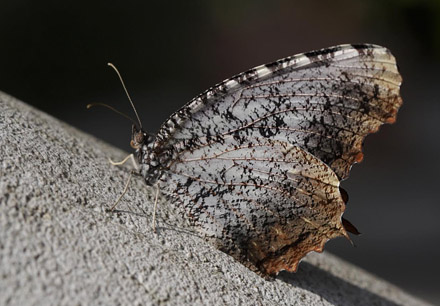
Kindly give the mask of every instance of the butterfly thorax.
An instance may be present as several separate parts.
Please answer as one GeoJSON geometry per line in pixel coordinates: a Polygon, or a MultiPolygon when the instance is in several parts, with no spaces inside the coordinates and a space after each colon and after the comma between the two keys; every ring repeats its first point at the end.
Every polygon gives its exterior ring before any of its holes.
{"type": "Polygon", "coordinates": [[[155,136],[144,131],[140,129],[133,125],[132,130],[132,139],[130,144],[132,148],[136,149],[135,155],[140,166],[139,173],[144,177],[147,184],[151,186],[155,184],[161,175],[161,167],[157,159],[157,155],[153,151],[153,147],[155,136]]]}

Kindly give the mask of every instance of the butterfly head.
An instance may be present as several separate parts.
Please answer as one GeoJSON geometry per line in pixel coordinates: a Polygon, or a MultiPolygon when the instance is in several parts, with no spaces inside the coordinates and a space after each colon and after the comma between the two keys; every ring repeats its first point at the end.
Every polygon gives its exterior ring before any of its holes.
{"type": "Polygon", "coordinates": [[[140,129],[134,124],[132,126],[132,135],[131,139],[130,144],[131,147],[136,150],[142,147],[146,137],[146,133],[144,132],[140,129]]]}
{"type": "Polygon", "coordinates": [[[132,126],[132,138],[130,142],[131,147],[135,150],[135,155],[140,165],[139,173],[145,178],[145,182],[150,186],[154,185],[160,176],[161,174],[160,165],[156,159],[157,155],[153,152],[153,145],[156,139],[155,135],[148,133],[137,127],[134,123],[132,126]]]}
{"type": "Polygon", "coordinates": [[[137,151],[147,151],[151,148],[154,141],[154,136],[144,131],[140,128],[136,127],[138,126],[134,124],[132,126],[132,135],[130,143],[130,146],[137,151]]]}

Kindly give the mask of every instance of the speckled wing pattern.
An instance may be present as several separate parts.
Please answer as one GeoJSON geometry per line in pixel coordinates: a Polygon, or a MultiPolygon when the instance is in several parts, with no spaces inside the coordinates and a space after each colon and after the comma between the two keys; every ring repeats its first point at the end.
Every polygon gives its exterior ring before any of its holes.
{"type": "Polygon", "coordinates": [[[161,175],[157,183],[162,193],[168,196],[206,238],[213,241],[222,250],[250,268],[265,275],[275,275],[281,270],[295,271],[300,259],[312,250],[321,251],[326,241],[337,236],[348,236],[340,220],[345,208],[339,188],[340,180],[347,178],[352,164],[362,160],[362,143],[366,135],[377,130],[384,123],[393,123],[402,101],[399,92],[401,78],[394,58],[386,48],[374,45],[363,44],[338,46],[285,58],[244,72],[213,87],[191,101],[171,116],[162,126],[156,138],[150,158],[161,164],[161,175]]]}

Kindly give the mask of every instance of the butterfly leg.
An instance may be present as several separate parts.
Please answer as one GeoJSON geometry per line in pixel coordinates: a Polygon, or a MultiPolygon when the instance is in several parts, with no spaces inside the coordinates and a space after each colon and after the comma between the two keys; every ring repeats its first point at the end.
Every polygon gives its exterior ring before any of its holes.
{"type": "Polygon", "coordinates": [[[130,175],[126,183],[122,193],[118,198],[114,204],[113,204],[111,208],[106,211],[113,212],[117,205],[125,194],[127,192],[129,184],[134,173],[134,171],[132,171],[131,170],[130,175]]]}
{"type": "Polygon", "coordinates": [[[139,166],[135,160],[134,158],[134,154],[129,154],[128,156],[123,159],[123,160],[119,162],[115,162],[109,158],[109,162],[113,165],[115,166],[119,166],[124,164],[130,159],[132,163],[134,168],[137,170],[139,170],[139,166]]]}
{"type": "Polygon", "coordinates": [[[153,228],[153,232],[156,233],[156,214],[158,199],[159,192],[159,188],[157,185],[156,187],[155,200],[154,205],[152,226],[153,228]]]}

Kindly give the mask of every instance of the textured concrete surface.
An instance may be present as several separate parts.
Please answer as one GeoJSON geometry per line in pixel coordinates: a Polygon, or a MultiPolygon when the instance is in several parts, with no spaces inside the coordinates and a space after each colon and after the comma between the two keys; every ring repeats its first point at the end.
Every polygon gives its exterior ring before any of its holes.
{"type": "Polygon", "coordinates": [[[311,254],[301,263],[297,274],[282,272],[274,282],[264,280],[186,229],[176,226],[180,222],[169,212],[173,209],[161,199],[158,220],[158,233],[154,234],[151,229],[152,203],[152,190],[146,187],[140,178],[134,178],[126,195],[118,207],[119,213],[107,213],[106,209],[113,203],[122,190],[129,174],[129,166],[117,167],[109,165],[107,158],[119,160],[128,154],[116,149],[0,92],[0,305],[74,305],[85,304],[207,305],[427,305],[393,286],[329,254],[311,254]]]}

